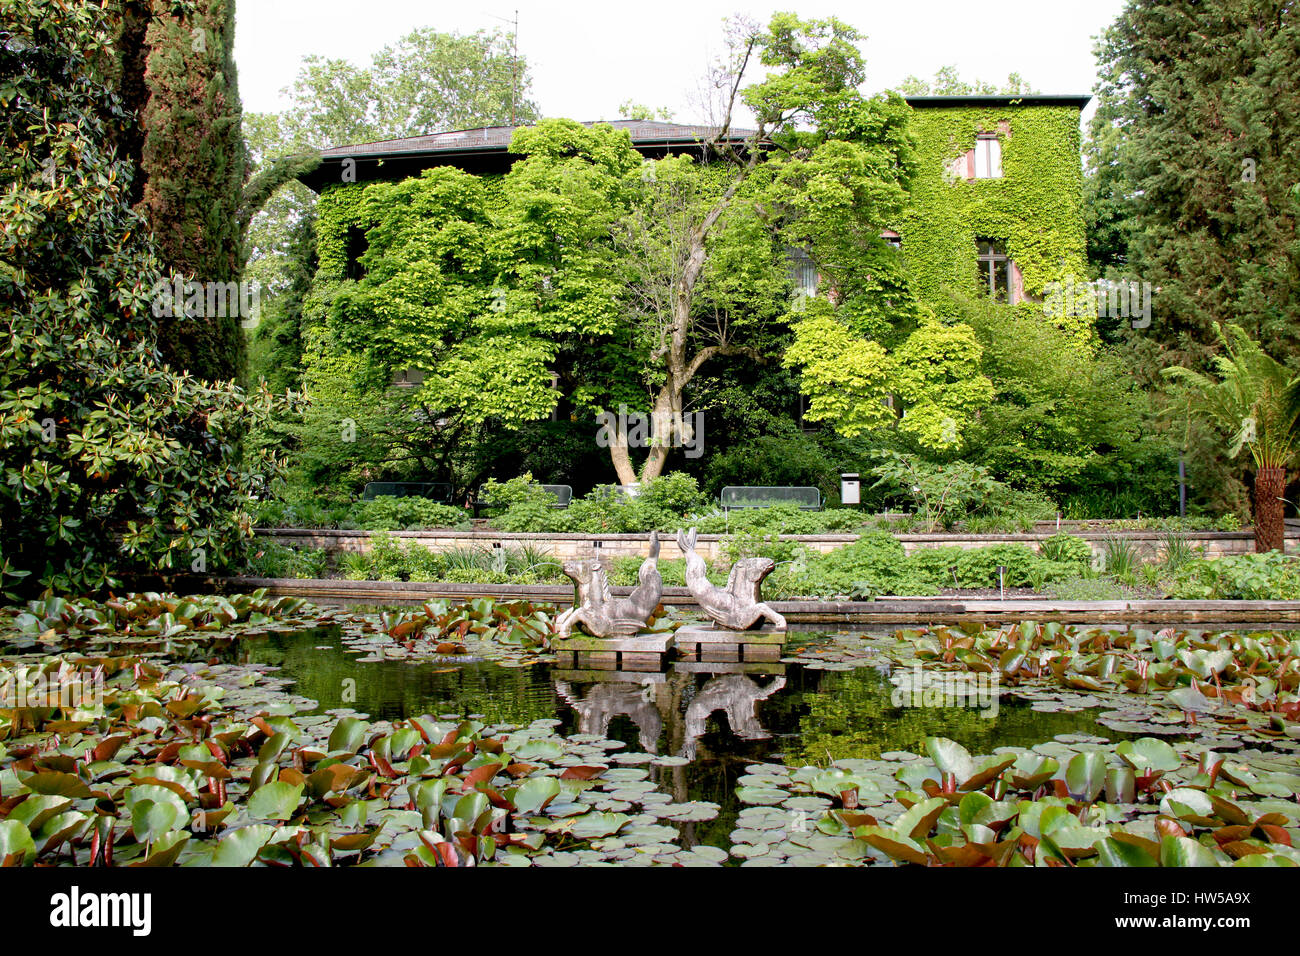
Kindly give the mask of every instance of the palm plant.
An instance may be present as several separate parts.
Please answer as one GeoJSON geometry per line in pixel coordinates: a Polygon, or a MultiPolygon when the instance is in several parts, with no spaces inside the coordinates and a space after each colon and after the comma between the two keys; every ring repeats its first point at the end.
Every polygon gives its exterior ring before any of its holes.
{"type": "Polygon", "coordinates": [[[1255,465],[1253,508],[1256,551],[1284,550],[1284,497],[1288,468],[1300,449],[1300,377],[1268,355],[1240,326],[1217,326],[1217,334],[1224,351],[1212,358],[1213,377],[1182,367],[1165,369],[1164,376],[1182,386],[1189,416],[1195,414],[1230,435],[1229,457],[1234,458],[1248,448],[1255,465]]]}

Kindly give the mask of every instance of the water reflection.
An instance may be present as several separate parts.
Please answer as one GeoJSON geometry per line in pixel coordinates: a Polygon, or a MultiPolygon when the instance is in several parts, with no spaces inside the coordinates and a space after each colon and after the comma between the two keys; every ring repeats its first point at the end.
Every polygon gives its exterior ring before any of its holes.
{"type": "Polygon", "coordinates": [[[605,680],[598,672],[558,670],[553,673],[559,697],[574,711],[579,732],[609,737],[615,717],[627,716],[637,728],[637,741],[643,751],[654,754],[666,752],[692,760],[697,756],[697,742],[708,730],[711,716],[721,715],[729,733],[741,741],[771,740],[771,733],[764,729],[758,715],[758,704],[786,687],[783,665],[762,665],[764,671],[776,673],[764,686],[747,673],[737,671],[745,665],[720,663],[712,666],[693,663],[672,665],[666,673],[635,675],[624,673],[605,680]]]}
{"type": "Polygon", "coordinates": [[[588,685],[585,690],[579,690],[557,672],[555,683],[559,697],[567,703],[576,715],[578,732],[608,737],[612,720],[618,716],[627,715],[638,728],[638,741],[645,752],[657,754],[664,721],[657,702],[663,697],[656,692],[656,684],[664,684],[664,674],[646,675],[641,682],[603,682],[588,685]]]}

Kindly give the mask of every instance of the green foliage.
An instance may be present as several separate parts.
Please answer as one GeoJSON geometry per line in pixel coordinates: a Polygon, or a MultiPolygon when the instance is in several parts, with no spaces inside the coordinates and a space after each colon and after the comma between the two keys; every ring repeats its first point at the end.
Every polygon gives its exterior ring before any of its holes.
{"type": "MultiPolygon", "coordinates": [[[[962,300],[980,297],[973,265],[976,237],[1000,238],[1023,275],[1026,294],[1042,296],[1049,282],[1086,274],[1078,108],[1027,105],[913,109],[907,123],[916,140],[917,169],[907,210],[894,228],[904,237],[908,271],[919,298],[947,320],[960,317],[962,300]],[[1004,174],[1002,178],[947,181],[944,171],[950,162],[974,147],[978,132],[997,133],[1004,142],[1002,153],[1004,174]]],[[[1091,318],[1078,317],[1070,332],[1083,341],[1092,337],[1091,318]]]]}
{"type": "Polygon", "coordinates": [[[1276,551],[1254,554],[1229,555],[1213,559],[1193,558],[1184,562],[1177,571],[1168,596],[1177,599],[1202,600],[1300,600],[1300,561],[1276,551]]]}
{"type": "Polygon", "coordinates": [[[0,187],[7,212],[0,223],[0,306],[10,333],[0,353],[0,579],[23,577],[26,589],[78,593],[109,585],[120,572],[218,571],[239,557],[250,526],[246,510],[249,490],[272,471],[272,463],[240,455],[239,445],[251,426],[265,421],[277,403],[267,390],[255,393],[178,374],[162,364],[147,296],[160,271],[147,240],[148,227],[129,207],[130,169],[110,148],[112,130],[130,122],[99,77],[96,59],[108,52],[112,23],[99,8],[80,4],[22,2],[5,6],[0,68],[1,123],[0,187]]]}
{"type": "Polygon", "coordinates": [[[1132,584],[1143,562],[1142,552],[1137,544],[1126,537],[1115,535],[1106,537],[1102,543],[1101,566],[1107,574],[1112,576],[1122,583],[1132,584]]]}
{"type": "Polygon", "coordinates": [[[704,534],[721,534],[731,532],[761,535],[792,534],[824,534],[856,531],[872,520],[858,510],[830,508],[819,511],[805,511],[792,504],[777,504],[765,507],[733,510],[726,512],[719,511],[691,517],[691,524],[704,534]]]}
{"type": "Polygon", "coordinates": [[[416,530],[439,528],[469,528],[471,524],[469,514],[465,509],[438,503],[414,496],[402,497],[383,496],[370,500],[357,501],[351,507],[343,527],[377,531],[416,530]]]}
{"type": "Polygon", "coordinates": [[[1093,577],[1079,576],[1057,581],[1048,586],[1047,592],[1052,598],[1062,601],[1107,601],[1127,599],[1131,593],[1113,579],[1105,577],[1093,577]]]}
{"type": "Polygon", "coordinates": [[[977,79],[971,82],[963,81],[955,64],[950,64],[937,69],[932,82],[910,74],[898,87],[899,91],[908,96],[935,96],[1009,94],[1037,92],[1017,73],[1013,72],[1009,74],[1005,83],[1001,85],[977,79]]]}
{"type": "Polygon", "coordinates": [[[1058,532],[1042,542],[1039,553],[1050,560],[1061,562],[1084,563],[1091,563],[1093,559],[1093,552],[1091,546],[1083,539],[1064,532],[1058,532]]]}
{"type": "Polygon", "coordinates": [[[371,535],[370,551],[341,556],[339,565],[344,577],[351,580],[368,580],[500,584],[560,583],[566,581],[558,562],[547,553],[528,546],[516,548],[492,548],[470,547],[433,550],[416,541],[403,541],[383,532],[371,535]]]}
{"type": "MultiPolygon", "coordinates": [[[[280,113],[243,113],[243,124],[252,166],[264,172],[282,157],[301,154],[328,146],[381,141],[437,131],[532,122],[539,116],[531,94],[531,70],[526,57],[511,49],[512,36],[496,31],[480,31],[469,36],[420,27],[374,54],[364,67],[343,59],[305,58],[288,92],[288,108],[280,113]]],[[[268,310],[300,311],[294,276],[304,265],[300,250],[295,248],[294,234],[301,222],[312,215],[316,195],[302,183],[292,182],[269,198],[252,220],[248,233],[249,258],[245,275],[261,281],[264,293],[276,295],[268,310]]],[[[281,323],[276,323],[276,337],[288,332],[281,323]]]]}
{"type": "Polygon", "coordinates": [[[1057,490],[1105,486],[1099,497],[1120,509],[1107,517],[1120,517],[1177,507],[1177,453],[1154,425],[1148,398],[1141,390],[1126,362],[1111,349],[1097,346],[1045,320],[1040,307],[1031,304],[1009,307],[970,301],[961,312],[973,329],[982,349],[982,369],[993,384],[993,398],[964,435],[963,456],[988,468],[996,476],[1057,495],[1057,490]]]}
{"type": "Polygon", "coordinates": [[[1240,325],[1214,326],[1221,353],[1210,360],[1214,378],[1191,369],[1177,366],[1165,369],[1162,374],[1179,386],[1178,397],[1184,400],[1188,416],[1201,416],[1228,439],[1227,457],[1234,458],[1247,448],[1257,468],[1290,467],[1300,447],[1300,376],[1267,354],[1260,343],[1252,339],[1240,325]]]}
{"type": "Polygon", "coordinates": [[[1281,3],[1235,0],[1209,6],[1188,0],[1128,5],[1099,41],[1097,94],[1089,161],[1095,180],[1100,259],[1122,255],[1129,272],[1159,288],[1151,329],[1129,335],[1139,346],[1140,365],[1148,374],[1174,363],[1200,369],[1216,348],[1215,323],[1237,322],[1276,358],[1291,362],[1300,354],[1300,330],[1294,320],[1300,305],[1300,275],[1294,266],[1300,199],[1293,188],[1300,179],[1300,92],[1276,78],[1294,73],[1300,26],[1281,3]],[[1175,88],[1192,95],[1170,96],[1175,88]]]}
{"type": "Polygon", "coordinates": [[[880,463],[872,468],[872,472],[878,479],[873,487],[885,487],[898,497],[911,503],[927,531],[934,531],[941,527],[950,528],[963,517],[977,509],[998,485],[984,468],[960,461],[943,464],[934,463],[915,455],[908,455],[882,451],[880,463]]]}
{"type": "Polygon", "coordinates": [[[781,419],[771,433],[742,438],[730,446],[709,455],[702,483],[710,495],[717,496],[723,487],[731,485],[817,487],[821,493],[823,501],[834,500],[839,494],[839,468],[825,448],[814,439],[798,430],[788,419],[781,419]]]}
{"type": "Polygon", "coordinates": [[[297,548],[280,544],[272,540],[264,540],[249,548],[250,554],[243,573],[257,577],[280,578],[316,579],[328,577],[329,555],[324,549],[297,548]]]}
{"type": "MultiPolygon", "coordinates": [[[[637,557],[626,556],[613,559],[608,582],[613,586],[634,587],[639,583],[639,570],[644,559],[637,557]]],[[[684,559],[662,559],[657,563],[665,587],[686,587],[686,563],[684,559]]],[[[720,586],[725,585],[727,578],[727,569],[711,565],[706,571],[706,575],[713,584],[720,586]]]]}
{"type": "Polygon", "coordinates": [[[526,475],[504,483],[488,482],[483,487],[483,494],[495,503],[509,503],[504,513],[493,519],[493,525],[502,530],[516,532],[591,533],[640,533],[652,530],[671,531],[684,526],[687,513],[705,503],[693,477],[684,473],[673,473],[646,481],[635,496],[626,494],[617,486],[598,485],[588,495],[574,499],[566,509],[551,508],[554,496],[545,492],[526,475]]]}
{"type": "MultiPolygon", "coordinates": [[[[146,31],[147,65],[141,80],[149,90],[141,115],[131,121],[141,124],[144,134],[137,172],[140,201],[137,208],[150,225],[166,272],[208,282],[226,283],[240,279],[244,257],[240,213],[246,170],[246,151],[240,127],[241,112],[234,55],[235,7],[233,0],[197,0],[185,17],[155,8],[146,31]]],[[[246,373],[245,341],[239,315],[170,317],[159,323],[158,338],[162,358],[174,368],[211,380],[242,379],[246,373]]]]}
{"type": "Polygon", "coordinates": [[[947,547],[920,548],[907,556],[900,542],[886,531],[867,532],[855,542],[824,554],[809,554],[791,542],[740,541],[730,547],[736,552],[760,553],[782,562],[764,584],[764,593],[775,598],[803,597],[868,599],[881,595],[935,595],[946,589],[987,589],[999,586],[998,566],[1006,567],[1004,586],[1042,588],[1047,584],[1077,576],[1088,568],[1087,560],[1056,560],[1017,543],[974,548],[947,547]]]}

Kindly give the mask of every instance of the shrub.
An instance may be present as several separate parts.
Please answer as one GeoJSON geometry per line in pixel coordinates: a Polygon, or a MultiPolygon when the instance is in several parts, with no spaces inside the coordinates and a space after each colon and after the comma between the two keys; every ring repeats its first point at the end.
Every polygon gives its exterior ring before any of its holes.
{"type": "Polygon", "coordinates": [[[1073,563],[1091,565],[1093,558],[1092,548],[1086,540],[1064,532],[1058,532],[1042,542],[1041,547],[1041,554],[1049,560],[1066,563],[1073,563]]]}
{"type": "Polygon", "coordinates": [[[744,441],[710,457],[707,468],[706,485],[715,496],[723,486],[817,486],[824,498],[838,500],[839,470],[823,448],[812,438],[792,428],[789,434],[763,435],[744,441]]]}
{"type": "Polygon", "coordinates": [[[251,528],[248,512],[252,490],[267,486],[274,464],[240,445],[247,433],[280,405],[266,389],[246,392],[228,382],[209,383],[164,366],[158,350],[159,323],[151,308],[151,291],[162,276],[145,221],[131,208],[132,165],[114,147],[114,130],[134,123],[101,72],[114,38],[113,14],[96,4],[24,3],[7,7],[0,56],[3,222],[0,226],[0,309],[8,330],[0,351],[0,590],[14,598],[19,590],[82,593],[113,584],[121,572],[218,570],[242,560],[251,528]]]}
{"type": "Polygon", "coordinates": [[[433,528],[467,528],[471,526],[469,516],[464,509],[431,501],[420,497],[401,497],[385,496],[366,501],[359,501],[353,504],[341,526],[351,528],[376,531],[419,530],[433,528]]]}
{"type": "Polygon", "coordinates": [[[257,577],[313,579],[326,577],[328,570],[328,553],[323,549],[301,549],[284,545],[272,540],[265,540],[258,546],[250,547],[250,555],[246,564],[245,573],[257,577]]]}
{"type": "Polygon", "coordinates": [[[910,504],[924,524],[927,531],[933,531],[940,527],[950,528],[958,521],[975,511],[1001,485],[989,476],[987,469],[961,461],[942,464],[929,461],[919,456],[883,451],[878,454],[882,461],[871,470],[877,479],[873,487],[890,489],[893,496],[910,504]]]}
{"type": "Polygon", "coordinates": [[[855,531],[873,519],[854,509],[840,508],[817,511],[804,511],[791,503],[760,508],[733,510],[727,514],[718,509],[707,514],[691,516],[690,523],[702,533],[717,534],[732,532],[750,532],[758,534],[820,534],[855,531]]]}
{"type": "Polygon", "coordinates": [[[1176,574],[1169,594],[1171,598],[1188,599],[1266,600],[1300,600],[1300,560],[1276,551],[1226,556],[1215,559],[1194,558],[1185,563],[1176,574]]]}

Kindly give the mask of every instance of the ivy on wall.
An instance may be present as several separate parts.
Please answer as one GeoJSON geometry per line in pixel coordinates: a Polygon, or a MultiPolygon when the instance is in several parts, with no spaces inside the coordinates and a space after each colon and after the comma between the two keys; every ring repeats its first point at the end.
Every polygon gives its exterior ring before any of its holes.
{"type": "MultiPolygon", "coordinates": [[[[902,236],[902,250],[918,296],[948,321],[961,315],[960,298],[978,296],[975,237],[1003,239],[1009,256],[1021,271],[1026,296],[1043,297],[1050,282],[1085,276],[1085,241],[1079,115],[1077,107],[1011,106],[913,109],[909,125],[916,138],[919,167],[912,184],[912,199],[897,230],[902,236]],[[944,173],[949,163],[974,147],[978,133],[999,133],[1003,174],[1001,178],[951,181],[944,173]]],[[[1091,337],[1092,320],[1085,316],[1065,316],[1055,321],[1076,323],[1079,336],[1091,337]]]]}

